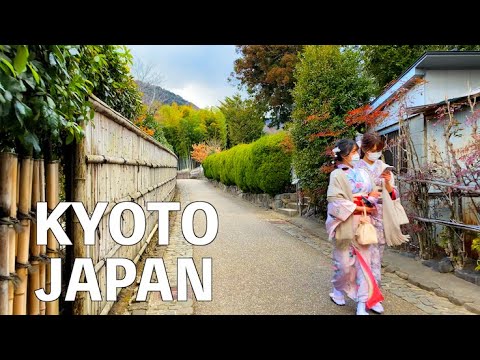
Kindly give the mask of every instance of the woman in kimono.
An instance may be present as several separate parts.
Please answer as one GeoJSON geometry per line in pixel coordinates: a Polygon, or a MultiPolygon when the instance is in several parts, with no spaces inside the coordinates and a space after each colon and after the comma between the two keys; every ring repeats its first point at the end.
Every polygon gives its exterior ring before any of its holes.
{"type": "MultiPolygon", "coordinates": [[[[375,186],[371,194],[374,203],[377,211],[371,215],[372,223],[377,231],[377,237],[378,243],[371,246],[371,269],[379,287],[381,283],[381,266],[386,240],[384,225],[384,212],[382,200],[382,191],[384,187],[392,200],[399,198],[399,194],[394,182],[394,178],[391,171],[385,170],[388,165],[383,162],[380,158],[385,145],[384,139],[377,133],[370,132],[363,135],[360,140],[361,160],[355,165],[355,169],[367,172],[375,186]]],[[[380,302],[374,310],[379,313],[384,313],[383,305],[380,302]]],[[[397,232],[402,241],[407,240],[402,237],[400,229],[398,227],[397,232]]]]}
{"type": "Polygon", "coordinates": [[[366,219],[361,220],[364,209],[370,217],[376,211],[374,207],[369,207],[364,204],[362,196],[367,197],[369,201],[374,199],[370,196],[373,189],[373,185],[367,173],[362,170],[354,170],[354,164],[360,160],[357,143],[350,139],[341,139],[333,150],[336,162],[336,169],[331,173],[329,186],[327,191],[328,209],[326,226],[329,238],[334,240],[335,246],[333,253],[334,273],[332,281],[333,285],[333,292],[329,294],[333,302],[340,306],[345,305],[344,293],[357,303],[357,315],[368,315],[367,309],[373,309],[383,299],[370,268],[371,245],[361,245],[356,242],[354,235],[360,221],[370,221],[366,219]]]}

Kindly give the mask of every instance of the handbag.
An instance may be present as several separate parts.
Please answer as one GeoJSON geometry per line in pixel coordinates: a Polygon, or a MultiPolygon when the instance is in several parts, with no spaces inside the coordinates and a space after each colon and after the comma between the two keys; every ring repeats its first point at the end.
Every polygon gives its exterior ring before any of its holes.
{"type": "Polygon", "coordinates": [[[397,218],[398,220],[398,224],[401,225],[408,224],[409,222],[408,216],[407,215],[403,207],[400,202],[400,198],[393,200],[393,207],[395,211],[396,220],[397,218]]]}
{"type": "MultiPolygon", "coordinates": [[[[378,242],[377,236],[377,232],[375,228],[370,222],[364,223],[360,222],[357,229],[355,234],[356,240],[358,244],[363,245],[377,244],[378,242]]],[[[363,216],[364,218],[368,218],[367,216],[365,207],[364,206],[363,212],[364,212],[363,216]]]]}

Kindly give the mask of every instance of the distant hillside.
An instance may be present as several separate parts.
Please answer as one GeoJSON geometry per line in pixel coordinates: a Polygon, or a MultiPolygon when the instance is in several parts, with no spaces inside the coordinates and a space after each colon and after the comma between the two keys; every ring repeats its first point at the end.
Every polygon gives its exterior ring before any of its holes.
{"type": "Polygon", "coordinates": [[[140,90],[143,94],[142,99],[145,104],[150,104],[154,95],[155,95],[155,100],[161,103],[170,105],[174,102],[180,105],[191,105],[193,108],[198,109],[196,105],[182,98],[182,97],[159,86],[151,85],[147,84],[137,81],[140,90]]]}

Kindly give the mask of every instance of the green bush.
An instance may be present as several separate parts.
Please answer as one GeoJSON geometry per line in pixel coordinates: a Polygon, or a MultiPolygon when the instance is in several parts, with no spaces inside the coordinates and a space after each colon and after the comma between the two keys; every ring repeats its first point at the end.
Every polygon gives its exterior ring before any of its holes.
{"type": "Polygon", "coordinates": [[[288,133],[284,132],[280,132],[276,134],[265,136],[250,144],[244,144],[238,145],[226,151],[211,155],[206,158],[203,164],[205,177],[219,181],[226,185],[236,185],[243,191],[257,193],[266,193],[272,195],[282,193],[289,184],[290,180],[291,159],[292,149],[290,137],[288,133]]]}
{"type": "Polygon", "coordinates": [[[45,152],[49,155],[61,154],[61,146],[81,137],[83,132],[79,122],[92,119],[94,112],[89,100],[89,95],[94,94],[114,109],[131,120],[139,114],[141,102],[140,94],[129,72],[132,57],[127,48],[121,46],[101,45],[0,45],[0,151],[15,151],[28,154],[45,152]]]}

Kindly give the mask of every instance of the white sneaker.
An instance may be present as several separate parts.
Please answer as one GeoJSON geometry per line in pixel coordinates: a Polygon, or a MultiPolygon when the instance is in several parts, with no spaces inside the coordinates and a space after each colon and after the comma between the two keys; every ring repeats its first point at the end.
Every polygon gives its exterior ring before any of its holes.
{"type": "Polygon", "coordinates": [[[366,310],[366,304],[364,302],[360,302],[357,304],[357,308],[356,315],[369,315],[369,314],[366,310]]]}
{"type": "Polygon", "coordinates": [[[373,306],[370,310],[371,310],[379,314],[382,314],[384,311],[384,309],[381,303],[379,302],[373,306]]]}
{"type": "Polygon", "coordinates": [[[340,292],[334,289],[335,290],[331,293],[329,295],[331,299],[336,305],[343,306],[346,304],[345,301],[344,295],[340,292]]]}

